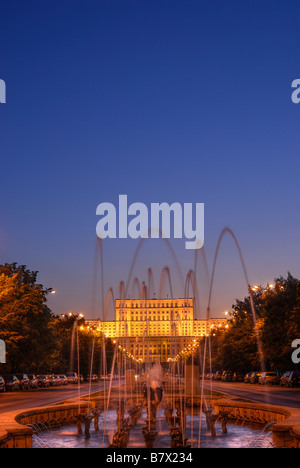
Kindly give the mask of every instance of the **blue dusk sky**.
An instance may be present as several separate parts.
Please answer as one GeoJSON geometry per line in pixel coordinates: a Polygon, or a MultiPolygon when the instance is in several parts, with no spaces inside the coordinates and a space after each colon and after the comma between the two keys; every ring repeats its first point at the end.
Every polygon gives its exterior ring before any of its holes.
{"type": "MultiPolygon", "coordinates": [[[[0,78],[6,81],[8,103],[0,105],[0,144],[1,166],[0,204],[0,263],[17,262],[39,272],[39,281],[58,292],[48,300],[53,313],[82,312],[91,318],[99,317],[100,272],[95,278],[96,206],[103,201],[117,204],[119,194],[127,194],[129,203],[142,202],[148,206],[156,202],[205,203],[205,251],[211,271],[216,246],[221,230],[227,225],[233,230],[241,246],[251,283],[265,283],[289,272],[300,278],[300,213],[299,209],[300,139],[300,105],[291,103],[292,81],[300,77],[300,2],[292,0],[13,0],[0,0],[1,18],[0,78]]],[[[230,236],[225,236],[219,255],[213,293],[212,312],[217,317],[248,292],[236,248],[230,236]]],[[[184,291],[176,265],[164,241],[151,239],[144,242],[137,260],[133,275],[147,281],[147,267],[153,268],[156,292],[158,292],[160,271],[166,266],[170,267],[174,295],[182,296],[184,291]]],[[[105,289],[113,287],[117,297],[119,280],[126,280],[138,241],[129,239],[104,240],[105,289]]],[[[171,241],[184,277],[194,265],[194,252],[185,250],[183,239],[171,241]]],[[[201,308],[198,315],[203,317],[207,298],[207,279],[204,273],[204,262],[199,255],[198,274],[201,308]]]]}

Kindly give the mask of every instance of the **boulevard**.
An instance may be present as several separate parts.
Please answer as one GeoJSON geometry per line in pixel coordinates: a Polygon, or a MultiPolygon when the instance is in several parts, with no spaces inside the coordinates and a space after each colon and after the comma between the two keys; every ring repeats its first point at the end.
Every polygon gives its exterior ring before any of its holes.
{"type": "MultiPolygon", "coordinates": [[[[80,396],[89,395],[89,383],[80,384],[80,388],[76,385],[69,385],[66,387],[47,388],[14,393],[8,392],[4,393],[0,393],[0,414],[6,412],[15,410],[30,409],[32,408],[50,405],[54,405],[69,399],[74,399],[78,397],[80,390],[80,396]]],[[[93,383],[91,389],[93,393],[103,390],[104,388],[108,389],[109,382],[101,382],[97,383],[93,383]]]]}
{"type": "MultiPolygon", "coordinates": [[[[212,382],[212,388],[210,383],[206,381],[203,387],[208,390],[211,388],[216,392],[220,392],[255,402],[270,404],[278,406],[285,406],[293,408],[300,408],[300,388],[284,388],[277,386],[268,386],[254,385],[242,383],[220,382],[212,382]]],[[[74,385],[70,385],[66,387],[58,387],[13,393],[7,392],[0,395],[0,413],[16,410],[28,409],[48,405],[54,405],[69,399],[77,398],[79,393],[78,387],[74,385]]],[[[91,392],[94,393],[103,390],[104,388],[108,389],[109,382],[92,383],[91,392]]],[[[85,383],[80,386],[80,396],[88,395],[89,391],[89,384],[85,383]]]]}
{"type": "MultiPolygon", "coordinates": [[[[279,406],[285,406],[295,408],[300,408],[300,388],[288,388],[277,386],[270,386],[254,385],[242,383],[222,382],[212,382],[212,387],[213,391],[217,391],[227,393],[231,395],[256,402],[264,403],[279,406]]],[[[204,387],[207,389],[211,388],[210,382],[205,382],[204,387]]]]}

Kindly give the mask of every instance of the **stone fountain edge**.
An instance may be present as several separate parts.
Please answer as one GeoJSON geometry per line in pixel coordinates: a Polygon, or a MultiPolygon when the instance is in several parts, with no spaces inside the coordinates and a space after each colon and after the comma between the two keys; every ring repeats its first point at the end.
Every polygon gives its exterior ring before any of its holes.
{"type": "MultiPolygon", "coordinates": [[[[277,421],[272,429],[273,435],[273,442],[275,446],[286,447],[300,448],[300,409],[281,406],[277,406],[255,402],[250,402],[228,396],[224,398],[211,399],[216,412],[223,411],[230,411],[232,418],[246,418],[250,415],[257,415],[257,422],[268,421],[277,421]]],[[[79,407],[78,401],[71,401],[60,404],[21,410],[16,410],[0,414],[0,448],[32,448],[32,429],[25,425],[40,422],[48,422],[54,419],[70,419],[78,415],[79,407]]],[[[89,411],[91,403],[81,399],[80,406],[80,411],[89,411]]]]}
{"type": "MultiPolygon", "coordinates": [[[[71,420],[77,416],[79,411],[79,406],[78,401],[75,403],[68,403],[35,408],[20,410],[16,410],[0,414],[0,448],[32,448],[32,436],[33,432],[32,428],[26,425],[41,422],[45,423],[55,420],[71,420]]],[[[80,404],[80,412],[88,412],[90,407],[89,403],[82,401],[80,404]]]]}

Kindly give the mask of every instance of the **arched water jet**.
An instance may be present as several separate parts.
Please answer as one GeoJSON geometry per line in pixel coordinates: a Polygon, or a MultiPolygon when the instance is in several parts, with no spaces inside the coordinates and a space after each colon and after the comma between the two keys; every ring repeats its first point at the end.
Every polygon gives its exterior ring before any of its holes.
{"type": "MultiPolygon", "coordinates": [[[[147,359],[146,376],[147,376],[150,370],[151,366],[151,356],[150,337],[150,328],[149,324],[150,320],[148,316],[148,311],[147,313],[146,325],[146,329],[147,349],[147,359]]],[[[150,410],[151,404],[150,397],[149,395],[148,402],[148,410],[150,414],[150,410]]],[[[149,419],[149,431],[150,429],[151,422],[149,419]]]]}
{"type": "MultiPolygon", "coordinates": [[[[105,300],[103,316],[104,316],[104,320],[106,319],[108,308],[110,301],[111,298],[112,300],[113,308],[114,310],[115,305],[113,289],[111,287],[107,292],[105,300]]],[[[102,372],[99,372],[104,376],[108,375],[107,374],[106,355],[106,349],[105,336],[103,332],[102,335],[102,372]]],[[[105,393],[105,388],[104,390],[104,395],[105,393]]]]}
{"type": "MultiPolygon", "coordinates": [[[[133,347],[134,351],[134,356],[138,356],[138,346],[139,336],[136,336],[133,347]]],[[[136,360],[135,365],[135,375],[138,375],[138,363],[136,360]]],[[[136,404],[138,404],[138,391],[136,391],[136,404]]]]}
{"type": "MultiPolygon", "coordinates": [[[[101,314],[103,322],[105,320],[104,313],[104,265],[103,244],[103,240],[97,236],[96,239],[96,247],[95,262],[98,262],[98,252],[100,252],[100,261],[101,289],[101,314]]],[[[96,268],[95,280],[96,278],[97,280],[97,273],[98,269],[96,268]]]]}
{"type": "Polygon", "coordinates": [[[76,325],[77,327],[76,321],[74,321],[71,338],[70,353],[70,360],[69,371],[72,372],[74,371],[74,355],[75,349],[76,331],[76,325]]]}
{"type": "MultiPolygon", "coordinates": [[[[191,286],[192,288],[193,298],[195,298],[195,299],[199,297],[199,293],[196,280],[196,276],[194,270],[189,270],[189,271],[186,277],[185,288],[184,298],[188,299],[189,297],[190,291],[189,293],[190,287],[191,286]]],[[[195,305],[195,309],[197,307],[196,303],[195,305]]]]}
{"type": "Polygon", "coordinates": [[[209,293],[208,310],[208,317],[210,321],[210,309],[212,296],[212,292],[217,261],[219,251],[221,243],[226,233],[231,235],[237,248],[243,271],[248,290],[253,321],[255,334],[256,335],[258,350],[261,362],[261,370],[264,372],[265,368],[263,356],[261,344],[259,336],[259,332],[257,326],[257,321],[255,308],[253,299],[253,295],[251,290],[245,263],[240,246],[236,237],[232,230],[229,227],[225,227],[222,231],[219,238],[215,254],[212,273],[211,282],[209,293]]]}
{"type": "MultiPolygon", "coordinates": [[[[100,300],[101,308],[101,312],[100,316],[102,317],[102,322],[104,322],[106,318],[106,313],[107,307],[106,305],[109,301],[108,296],[113,293],[112,288],[107,292],[106,302],[104,302],[104,263],[103,244],[103,240],[97,236],[96,239],[96,246],[95,263],[95,267],[98,263],[98,252],[100,252],[100,273],[101,277],[100,281],[101,281],[100,285],[101,295],[101,302],[100,300]]],[[[102,332],[102,367],[103,365],[102,373],[105,377],[107,373],[106,364],[107,363],[106,358],[106,353],[105,336],[102,332]]],[[[95,277],[94,275],[95,281],[97,281],[97,274],[98,268],[96,266],[95,277]]],[[[104,383],[104,399],[106,396],[106,387],[104,383]]]]}
{"type": "MultiPolygon", "coordinates": [[[[210,276],[208,264],[204,245],[200,250],[201,256],[203,260],[204,264],[204,273],[207,284],[207,287],[209,287],[210,280],[210,276]]],[[[197,285],[198,281],[197,280],[197,268],[199,261],[199,249],[195,249],[194,264],[194,270],[193,268],[194,274],[194,279],[195,285],[197,285]]],[[[200,311],[200,295],[198,291],[198,290],[197,286],[194,291],[197,291],[195,308],[200,311]]]]}
{"type": "Polygon", "coordinates": [[[89,396],[88,401],[90,404],[91,392],[92,380],[93,368],[94,360],[95,342],[95,335],[93,338],[92,345],[91,358],[90,367],[89,384],[89,396]]]}
{"type": "Polygon", "coordinates": [[[148,299],[152,299],[154,295],[155,292],[154,281],[152,269],[149,266],[148,271],[148,299]]]}
{"type": "Polygon", "coordinates": [[[157,296],[161,299],[163,296],[163,288],[165,280],[166,276],[167,277],[169,285],[171,297],[172,300],[173,298],[173,291],[171,279],[170,271],[169,267],[164,267],[161,273],[160,280],[159,295],[157,296]]]}
{"type": "MultiPolygon", "coordinates": [[[[177,359],[177,371],[179,382],[179,414],[180,412],[179,419],[179,423],[181,426],[181,432],[183,445],[185,445],[186,441],[185,437],[186,431],[186,424],[185,417],[180,417],[180,415],[186,415],[185,414],[185,410],[183,398],[181,385],[180,382],[180,361],[181,360],[177,359]]],[[[174,324],[175,339],[176,351],[174,352],[177,352],[177,346],[179,351],[178,341],[177,330],[176,321],[174,324]]],[[[179,323],[180,327],[182,327],[181,321],[181,317],[179,316],[178,315],[179,323]]],[[[176,403],[174,400],[174,405],[176,408],[176,403]]],[[[182,337],[182,332],[181,335],[182,337]]]]}
{"type": "MultiPolygon", "coordinates": [[[[147,388],[147,376],[150,370],[150,354],[149,333],[149,320],[147,312],[146,314],[146,325],[144,329],[143,335],[142,348],[143,356],[142,360],[145,365],[146,380],[145,384],[147,388]],[[146,355],[147,360],[145,363],[145,337],[146,339],[147,348],[146,355]]],[[[146,391],[146,398],[147,402],[146,402],[148,410],[148,414],[150,414],[150,407],[151,405],[149,393],[148,395],[146,391]]],[[[148,420],[148,431],[150,431],[150,420],[148,420]]]]}
{"type": "MultiPolygon", "coordinates": [[[[147,238],[142,238],[139,242],[134,255],[130,268],[126,285],[125,291],[126,293],[126,298],[127,296],[129,287],[131,279],[135,264],[142,246],[145,240],[149,239],[147,238]]],[[[165,241],[170,251],[177,268],[180,278],[183,287],[184,283],[183,277],[179,263],[176,255],[173,248],[172,248],[171,244],[167,238],[163,238],[162,236],[163,234],[161,230],[159,230],[159,233],[162,238],[163,241],[165,241]]],[[[148,231],[148,235],[151,234],[151,228],[149,228],[148,231]]]]}
{"type": "Polygon", "coordinates": [[[143,281],[141,285],[140,294],[140,298],[142,301],[146,301],[148,298],[148,291],[146,283],[143,281]]]}
{"type": "MultiPolygon", "coordinates": [[[[102,335],[102,374],[104,377],[104,386],[103,390],[104,402],[106,398],[106,386],[105,381],[106,383],[107,369],[107,360],[106,349],[105,336],[103,332],[102,335]]],[[[103,317],[105,320],[110,300],[112,299],[113,306],[114,312],[114,318],[115,316],[115,303],[113,289],[114,288],[110,288],[107,293],[106,296],[105,303],[103,309],[103,317]]],[[[107,398],[107,404],[109,405],[111,390],[113,374],[112,372],[109,384],[109,392],[107,398]]],[[[105,411],[105,426],[106,428],[106,423],[107,411],[105,411]]],[[[103,443],[104,445],[104,440],[105,432],[104,430],[103,439],[103,443]]],[[[113,360],[113,369],[114,367],[115,362],[113,360]]]]}
{"type": "MultiPolygon", "coordinates": [[[[254,327],[261,364],[261,370],[264,371],[264,363],[259,333],[257,328],[257,324],[256,315],[253,298],[244,259],[242,253],[240,246],[236,237],[232,230],[228,227],[225,227],[221,232],[218,241],[215,253],[212,272],[210,284],[208,301],[207,312],[207,322],[210,330],[211,311],[210,307],[211,307],[212,292],[213,288],[215,274],[218,256],[221,244],[224,237],[228,233],[233,239],[238,252],[241,263],[244,276],[246,282],[249,295],[254,327]]],[[[203,370],[202,379],[201,400],[202,402],[204,391],[204,381],[205,365],[207,349],[207,343],[209,340],[209,347],[210,345],[210,334],[204,338],[205,340],[203,358],[203,370]]],[[[199,433],[198,440],[198,447],[200,447],[201,439],[201,430],[202,410],[200,407],[199,433]]]]}
{"type": "MultiPolygon", "coordinates": [[[[194,298],[198,298],[199,294],[197,286],[195,273],[192,269],[188,273],[186,280],[185,297],[188,298],[189,296],[189,289],[190,285],[192,286],[193,296],[194,298]]],[[[200,362],[203,366],[202,371],[202,381],[204,381],[204,379],[205,369],[203,356],[201,354],[201,347],[199,347],[199,356],[200,362]]],[[[210,341],[209,343],[209,354],[210,372],[210,376],[212,375],[211,360],[211,352],[210,341]]],[[[212,394],[212,379],[210,379],[211,391],[211,396],[212,394]]],[[[202,396],[201,400],[204,399],[204,403],[205,401],[206,400],[202,396]]],[[[208,323],[208,326],[210,330],[210,323],[208,323]]],[[[201,402],[201,406],[202,408],[203,401],[202,401],[201,402]]],[[[192,414],[193,412],[193,404],[192,406],[192,414]]],[[[192,358],[193,360],[194,358],[194,354],[192,358]]],[[[193,417],[192,420],[193,422],[193,417]]],[[[193,445],[193,440],[192,443],[193,445]]]]}
{"type": "Polygon", "coordinates": [[[97,298],[98,282],[98,250],[99,252],[98,243],[99,238],[97,236],[96,241],[95,247],[94,262],[93,280],[92,289],[92,301],[91,310],[93,315],[95,315],[96,309],[97,298]]]}
{"type": "Polygon", "coordinates": [[[119,297],[121,300],[125,300],[126,299],[125,286],[124,282],[122,281],[120,281],[119,288],[119,297]]]}
{"type": "MultiPolygon", "coordinates": [[[[194,272],[190,271],[186,279],[184,297],[189,297],[190,286],[192,286],[193,290],[197,290],[196,272],[198,267],[198,261],[200,257],[197,250],[195,252],[195,267],[194,272]]],[[[148,269],[148,289],[142,284],[138,289],[140,293],[140,298],[144,297],[148,298],[151,297],[151,282],[153,282],[153,274],[151,279],[149,271],[148,269]],[[147,291],[147,294],[144,293],[147,291]]],[[[165,283],[166,280],[169,280],[169,284],[171,291],[171,297],[173,298],[172,284],[170,278],[170,271],[167,266],[165,270],[161,273],[161,283],[165,283]]],[[[136,259],[139,253],[139,249],[141,246],[143,241],[142,239],[135,254],[135,257],[132,262],[131,267],[132,272],[135,265],[136,259]]],[[[126,289],[123,282],[122,291],[120,287],[120,297],[126,297],[126,290],[128,289],[130,281],[128,281],[126,289]]],[[[148,363],[149,361],[149,356],[150,352],[149,345],[149,332],[147,332],[147,347],[148,363]]],[[[209,345],[209,339],[206,339],[205,356],[207,360],[207,348],[209,345]]],[[[210,307],[207,307],[207,317],[210,324],[210,307]]],[[[194,293],[194,297],[198,302],[199,298],[199,292],[194,293]]],[[[175,343],[178,338],[176,335],[176,330],[173,329],[174,333],[173,336],[175,343]]],[[[106,315],[105,311],[106,307],[104,307],[103,317],[106,315]]],[[[204,373],[205,365],[205,358],[204,360],[203,371],[204,373]]],[[[131,277],[131,272],[129,272],[129,277],[131,277]]],[[[137,279],[135,279],[135,283],[137,284],[137,279]]],[[[201,250],[202,254],[203,252],[202,248],[201,250]]],[[[205,263],[206,267],[207,265],[206,261],[205,263]]],[[[160,297],[162,294],[160,291],[160,297]]],[[[210,288],[211,293],[212,288],[210,288]]],[[[174,354],[176,354],[175,349],[174,354]]],[[[206,259],[205,254],[204,257],[206,259]]],[[[210,299],[208,302],[210,303],[210,299]]],[[[103,261],[103,255],[102,258],[103,261]]],[[[173,319],[174,322],[174,316],[173,319]]]]}
{"type": "MultiPolygon", "coordinates": [[[[191,283],[193,289],[195,300],[195,309],[200,311],[200,296],[197,284],[198,284],[197,277],[199,258],[199,249],[195,250],[194,263],[194,270],[192,270],[188,273],[187,284],[186,297],[188,297],[189,291],[189,283],[191,283]]],[[[204,245],[200,250],[201,255],[204,265],[204,274],[208,288],[209,288],[210,284],[210,274],[205,249],[204,245]]],[[[199,346],[199,359],[202,366],[202,383],[200,405],[201,409],[203,405],[204,395],[203,387],[204,383],[205,363],[204,355],[202,353],[201,346],[199,346]]],[[[212,379],[211,356],[211,347],[209,341],[209,350],[210,374],[210,378],[211,396],[212,394],[212,379]]],[[[199,438],[198,445],[200,448],[201,417],[202,417],[201,410],[200,409],[199,434],[199,438]]],[[[210,331],[210,322],[206,322],[208,323],[208,328],[210,331]]],[[[205,406],[207,401],[204,401],[205,406]]],[[[193,444],[193,438],[191,442],[193,444]]],[[[192,411],[193,414],[193,408],[192,411]]]]}
{"type": "MultiPolygon", "coordinates": [[[[176,358],[180,348],[177,330],[177,324],[181,325],[181,316],[175,316],[173,312],[171,312],[170,323],[171,321],[171,354],[173,359],[171,362],[176,358]]],[[[171,300],[174,300],[173,291],[170,270],[167,266],[161,271],[159,294],[159,298],[162,298],[163,294],[163,288],[166,277],[168,280],[171,296],[171,300]]],[[[174,409],[176,405],[176,362],[171,368],[171,399],[172,401],[172,395],[174,396],[174,400],[171,404],[174,409]]],[[[178,385],[179,395],[179,405],[180,413],[184,415],[183,400],[182,391],[179,379],[178,385]]],[[[180,421],[182,438],[185,440],[185,426],[183,418],[180,421]]],[[[178,378],[180,379],[180,363],[178,358],[177,360],[177,370],[178,378]]]]}
{"type": "Polygon", "coordinates": [[[75,348],[75,344],[76,342],[77,352],[77,364],[78,386],[78,400],[79,414],[80,412],[80,390],[81,386],[80,377],[80,357],[79,344],[79,340],[78,325],[76,317],[75,317],[72,331],[71,344],[71,349],[70,354],[71,352],[70,361],[70,372],[74,372],[74,362],[75,348]]]}
{"type": "MultiPolygon", "coordinates": [[[[191,285],[192,291],[196,304],[198,303],[197,297],[199,297],[199,293],[197,285],[195,272],[191,269],[188,273],[186,278],[185,297],[187,300],[189,297],[189,290],[191,285]]],[[[193,396],[194,390],[194,383],[193,381],[191,386],[192,390],[191,413],[191,447],[193,447],[193,418],[194,406],[193,402],[194,394],[193,396]]],[[[199,346],[199,361],[202,366],[203,364],[203,357],[201,353],[201,346],[199,346]]],[[[187,365],[186,356],[184,356],[184,361],[183,365],[186,374],[186,367],[187,365]]],[[[192,357],[192,369],[194,369],[194,351],[192,357]]],[[[205,402],[204,394],[199,405],[202,406],[204,398],[205,402]]],[[[192,381],[194,378],[194,370],[192,370],[192,381]]],[[[211,363],[211,358],[210,361],[211,363]]],[[[203,379],[203,374],[202,377],[203,379]]]]}
{"type": "MultiPolygon", "coordinates": [[[[193,296],[194,298],[197,305],[197,299],[199,296],[199,292],[197,287],[196,276],[194,271],[192,270],[190,270],[187,275],[186,281],[185,294],[185,298],[189,298],[189,292],[190,284],[192,287],[193,296]]],[[[199,347],[199,355],[200,361],[202,364],[203,360],[201,354],[201,347],[199,347]]],[[[210,358],[210,362],[211,364],[211,360],[210,358]]]]}
{"type": "MultiPolygon", "coordinates": [[[[107,420],[107,416],[109,408],[110,399],[112,386],[112,382],[115,368],[116,356],[118,355],[119,345],[119,341],[117,338],[116,340],[113,359],[110,379],[109,388],[107,399],[105,399],[105,393],[104,396],[104,428],[103,433],[102,448],[104,448],[107,420]],[[106,400],[106,405],[105,403],[106,400]]],[[[105,389],[105,384],[104,387],[105,389]]]]}
{"type": "Polygon", "coordinates": [[[141,288],[139,280],[137,277],[135,277],[133,283],[131,291],[131,297],[134,298],[139,298],[140,296],[140,292],[141,288]],[[137,292],[137,296],[135,296],[135,289],[137,292]]]}
{"type": "Polygon", "coordinates": [[[113,288],[109,288],[106,294],[104,308],[104,322],[107,318],[107,314],[110,301],[111,299],[112,301],[112,302],[114,314],[115,317],[115,300],[113,288]]]}

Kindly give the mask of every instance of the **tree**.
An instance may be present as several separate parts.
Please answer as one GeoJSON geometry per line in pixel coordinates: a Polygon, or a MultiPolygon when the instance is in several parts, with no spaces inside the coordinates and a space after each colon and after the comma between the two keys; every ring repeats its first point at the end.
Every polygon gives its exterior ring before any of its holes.
{"type": "Polygon", "coordinates": [[[266,367],[272,370],[284,371],[293,367],[291,356],[292,351],[291,346],[293,340],[300,337],[300,329],[299,325],[300,317],[300,285],[299,280],[295,278],[289,273],[286,279],[282,277],[275,280],[275,287],[265,293],[263,299],[263,315],[264,321],[261,333],[263,352],[266,367]]]}
{"type": "Polygon", "coordinates": [[[70,371],[75,372],[79,370],[81,375],[88,376],[91,372],[97,374],[103,373],[103,367],[110,372],[111,365],[114,351],[114,346],[111,340],[104,337],[102,333],[86,325],[85,319],[82,316],[71,314],[69,315],[64,315],[60,318],[56,317],[52,320],[50,326],[56,338],[56,347],[52,359],[54,364],[53,372],[66,372],[70,371]],[[104,366],[103,364],[103,344],[105,348],[104,366]],[[78,345],[79,347],[79,367],[78,364],[78,345]]]}
{"type": "Polygon", "coordinates": [[[51,333],[48,327],[52,317],[50,309],[46,306],[47,295],[51,289],[46,289],[40,284],[36,284],[37,272],[27,270],[25,265],[17,266],[17,263],[0,265],[0,338],[6,342],[7,354],[7,364],[4,369],[10,372],[28,372],[37,371],[45,366],[55,347],[55,338],[51,333]]]}
{"type": "Polygon", "coordinates": [[[0,265],[0,338],[6,342],[7,356],[7,364],[0,369],[4,373],[58,373],[70,371],[70,365],[75,372],[78,368],[76,352],[71,353],[71,345],[74,338],[74,329],[78,330],[78,335],[80,362],[80,372],[84,375],[89,375],[92,353],[94,357],[92,372],[98,374],[102,368],[110,369],[113,356],[114,348],[112,341],[106,338],[100,333],[87,327],[83,317],[72,315],[60,317],[53,315],[46,304],[47,296],[51,289],[45,289],[42,284],[37,284],[37,272],[28,270],[24,265],[18,266],[14,263],[12,264],[0,265]],[[103,367],[103,344],[105,342],[105,363],[103,367]]]}
{"type": "Polygon", "coordinates": [[[212,358],[212,365],[214,369],[222,369],[238,371],[261,370],[263,366],[267,370],[282,371],[295,368],[291,360],[292,349],[291,344],[296,338],[300,338],[300,282],[289,273],[286,279],[282,277],[275,279],[275,284],[266,287],[256,286],[251,292],[255,310],[255,321],[252,313],[250,296],[236,302],[232,307],[231,318],[228,322],[228,328],[224,331],[212,332],[211,338],[212,358]]]}

